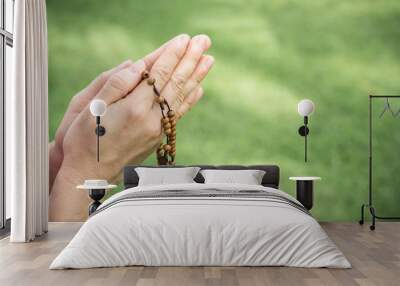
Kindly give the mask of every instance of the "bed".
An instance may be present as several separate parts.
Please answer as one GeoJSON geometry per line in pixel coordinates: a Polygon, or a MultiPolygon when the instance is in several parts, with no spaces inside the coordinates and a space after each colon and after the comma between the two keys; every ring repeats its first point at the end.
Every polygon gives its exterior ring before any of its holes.
{"type": "Polygon", "coordinates": [[[127,166],[124,170],[124,190],[107,199],[84,224],[72,240],[50,265],[50,269],[113,267],[134,265],[155,266],[273,266],[351,268],[350,264],[343,254],[306,209],[292,197],[279,189],[279,167],[272,165],[238,166],[196,166],[203,170],[264,170],[260,185],[229,183],[205,183],[203,175],[199,172],[192,183],[139,185],[138,166],[127,166]]]}

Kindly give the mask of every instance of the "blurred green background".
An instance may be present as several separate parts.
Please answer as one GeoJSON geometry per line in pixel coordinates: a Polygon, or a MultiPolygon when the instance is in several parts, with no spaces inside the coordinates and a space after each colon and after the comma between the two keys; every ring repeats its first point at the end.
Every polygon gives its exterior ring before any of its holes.
{"type": "MultiPolygon", "coordinates": [[[[143,1],[70,0],[66,1],[47,0],[49,44],[49,93],[50,135],[52,139],[72,96],[101,72],[129,58],[136,59],[154,49],[173,36],[183,32],[191,34],[206,33],[213,39],[213,48],[208,52],[216,58],[216,64],[204,83],[205,95],[200,103],[178,126],[178,164],[248,164],[275,163],[281,167],[281,189],[294,195],[294,183],[288,180],[288,176],[311,175],[320,176],[324,179],[316,184],[314,215],[321,220],[358,220],[359,206],[367,199],[368,175],[368,94],[400,94],[400,1],[357,0],[353,1],[322,0],[306,1],[265,0],[143,1]],[[303,139],[296,133],[303,120],[297,113],[297,102],[304,98],[312,99],[316,105],[316,112],[310,117],[309,164],[303,162],[303,139]]],[[[399,173],[400,118],[394,119],[386,116],[375,124],[375,195],[379,215],[394,215],[400,213],[400,179],[399,173]]],[[[384,102],[377,102],[374,117],[378,116],[384,102]]],[[[391,102],[396,111],[400,108],[400,100],[391,102]]],[[[153,156],[147,163],[156,164],[153,156]]]]}

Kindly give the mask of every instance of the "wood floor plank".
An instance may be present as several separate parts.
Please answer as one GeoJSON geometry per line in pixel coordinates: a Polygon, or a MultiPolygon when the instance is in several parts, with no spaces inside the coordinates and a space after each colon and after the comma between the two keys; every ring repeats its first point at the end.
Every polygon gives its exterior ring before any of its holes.
{"type": "Polygon", "coordinates": [[[0,286],[7,286],[64,285],[68,286],[79,285],[125,285],[148,286],[179,286],[183,285],[204,286],[218,286],[222,285],[237,286],[297,285],[312,286],[328,285],[365,286],[383,286],[399,285],[398,274],[400,270],[400,223],[394,222],[379,223],[375,232],[369,231],[368,226],[360,226],[355,223],[322,223],[323,228],[343,252],[352,264],[353,269],[316,269],[281,267],[145,267],[141,266],[76,270],[66,270],[50,271],[48,267],[57,254],[63,249],[80,227],[81,223],[51,223],[49,233],[29,244],[10,244],[7,238],[0,241],[0,286]]]}

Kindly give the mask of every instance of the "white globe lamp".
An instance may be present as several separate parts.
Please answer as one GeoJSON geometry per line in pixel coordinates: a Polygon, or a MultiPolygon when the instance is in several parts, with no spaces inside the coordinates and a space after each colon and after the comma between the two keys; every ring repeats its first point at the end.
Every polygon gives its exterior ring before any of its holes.
{"type": "Polygon", "coordinates": [[[104,116],[105,112],[106,114],[107,107],[106,102],[103,100],[99,99],[95,99],[91,101],[90,106],[90,111],[93,116],[104,116]]]}
{"type": "Polygon", "coordinates": [[[298,104],[298,112],[301,116],[305,117],[311,115],[313,112],[315,108],[314,104],[311,100],[307,99],[302,99],[298,104]]]}

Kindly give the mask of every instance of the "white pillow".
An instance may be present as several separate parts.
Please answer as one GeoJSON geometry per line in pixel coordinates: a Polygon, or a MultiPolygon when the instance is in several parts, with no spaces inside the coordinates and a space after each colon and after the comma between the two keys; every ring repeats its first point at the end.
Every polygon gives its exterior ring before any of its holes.
{"type": "Polygon", "coordinates": [[[194,179],[201,168],[197,167],[193,167],[161,168],[154,168],[138,167],[134,169],[137,173],[139,178],[138,186],[153,185],[176,184],[195,183],[194,179]]]}
{"type": "Polygon", "coordinates": [[[206,183],[227,183],[240,184],[257,185],[261,185],[264,176],[266,172],[261,170],[223,170],[208,169],[200,171],[200,172],[204,178],[206,183]]]}

